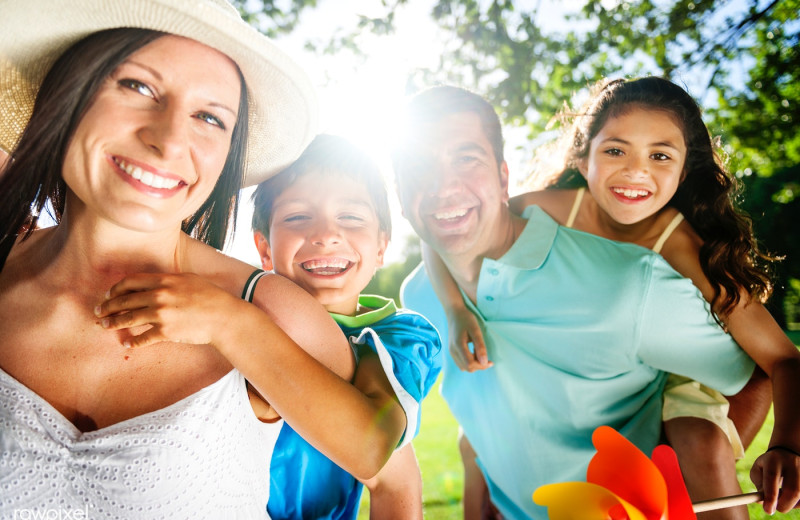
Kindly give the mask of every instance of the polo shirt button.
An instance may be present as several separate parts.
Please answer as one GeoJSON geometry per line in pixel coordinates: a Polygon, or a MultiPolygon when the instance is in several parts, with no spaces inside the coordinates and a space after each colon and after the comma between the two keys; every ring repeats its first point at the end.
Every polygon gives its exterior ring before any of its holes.
{"type": "Polygon", "coordinates": [[[494,268],[492,268],[488,270],[489,274],[494,275],[492,276],[497,276],[499,273],[498,269],[494,268]]]}
{"type": "Polygon", "coordinates": [[[486,296],[485,300],[492,302],[490,301],[494,301],[494,298],[491,296],[486,296]]]}

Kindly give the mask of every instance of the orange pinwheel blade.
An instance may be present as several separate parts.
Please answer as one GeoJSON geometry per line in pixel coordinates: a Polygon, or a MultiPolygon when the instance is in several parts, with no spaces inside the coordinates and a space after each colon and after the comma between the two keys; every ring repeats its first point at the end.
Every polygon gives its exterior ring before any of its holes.
{"type": "Polygon", "coordinates": [[[668,516],[669,520],[697,520],[697,518],[682,475],[675,452],[671,447],[664,445],[659,445],[654,450],[652,456],[652,460],[663,476],[667,486],[668,508],[668,516]]]}
{"type": "Polygon", "coordinates": [[[587,472],[587,481],[602,486],[625,501],[635,505],[644,515],[647,520],[661,520],[667,518],[667,488],[663,476],[651,460],[634,445],[614,429],[606,426],[601,426],[595,430],[592,440],[597,452],[590,462],[587,472]]]}
{"type": "Polygon", "coordinates": [[[567,482],[541,486],[533,494],[534,502],[548,508],[548,516],[550,520],[647,520],[644,514],[632,505],[605,488],[595,484],[584,482],[567,482]]]}

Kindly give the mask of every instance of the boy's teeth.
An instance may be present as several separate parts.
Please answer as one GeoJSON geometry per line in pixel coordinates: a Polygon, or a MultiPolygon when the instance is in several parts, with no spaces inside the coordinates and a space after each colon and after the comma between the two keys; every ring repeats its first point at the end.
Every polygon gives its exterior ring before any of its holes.
{"type": "Polygon", "coordinates": [[[319,274],[338,274],[346,270],[351,262],[344,259],[338,258],[333,259],[313,260],[302,263],[301,265],[305,270],[319,274]]]}
{"type": "Polygon", "coordinates": [[[179,181],[175,179],[171,179],[153,174],[153,172],[145,171],[138,167],[127,163],[121,160],[116,160],[117,165],[130,176],[148,186],[158,189],[171,189],[175,187],[179,184],[179,181]]]}
{"type": "Polygon", "coordinates": [[[467,213],[467,209],[456,209],[456,210],[434,213],[434,218],[438,220],[443,220],[461,217],[467,213]]]}

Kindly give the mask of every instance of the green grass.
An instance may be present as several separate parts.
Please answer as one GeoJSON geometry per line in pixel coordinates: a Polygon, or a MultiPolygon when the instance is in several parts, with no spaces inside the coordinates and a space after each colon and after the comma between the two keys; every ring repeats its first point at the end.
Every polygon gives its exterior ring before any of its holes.
{"type": "MultiPolygon", "coordinates": [[[[413,442],[422,473],[424,519],[429,520],[449,520],[462,518],[461,500],[463,480],[462,470],[457,445],[458,426],[439,392],[438,382],[422,405],[422,424],[419,435],[413,442]]],[[[749,472],[754,460],[766,449],[773,424],[773,416],[771,411],[764,425],[747,451],[744,458],[737,463],[737,473],[744,492],[754,491],[755,487],[750,480],[749,472]]],[[[771,517],[765,513],[759,504],[753,504],[749,506],[751,520],[781,519],[800,520],[800,510],[796,510],[785,515],[779,513],[771,517]]],[[[369,502],[368,492],[364,492],[358,520],[368,520],[369,502]]],[[[796,345],[800,343],[800,330],[788,333],[796,345]]]]}

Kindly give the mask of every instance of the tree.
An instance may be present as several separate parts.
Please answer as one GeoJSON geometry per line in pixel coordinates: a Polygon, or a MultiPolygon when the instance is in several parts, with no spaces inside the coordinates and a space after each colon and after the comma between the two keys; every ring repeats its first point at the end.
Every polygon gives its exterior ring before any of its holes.
{"type": "MultiPolygon", "coordinates": [[[[788,208],[800,192],[797,166],[800,162],[800,77],[800,0],[709,0],[701,2],[674,0],[585,0],[566,14],[566,24],[552,23],[565,8],[559,2],[540,0],[521,7],[512,0],[431,0],[430,15],[450,38],[436,68],[415,71],[408,80],[408,92],[439,82],[457,83],[483,94],[494,104],[506,124],[527,129],[526,154],[542,143],[548,121],[567,101],[583,94],[588,85],[603,77],[650,74],[664,75],[683,85],[706,107],[707,125],[727,143],[731,170],[744,181],[746,205],[756,219],[756,228],[769,250],[787,256],[779,268],[784,277],[779,286],[800,285],[800,258],[787,245],[798,241],[797,230],[787,221],[782,238],[774,235],[782,227],[769,219],[789,217],[788,208]]],[[[365,32],[391,36],[397,13],[413,0],[383,0],[385,14],[375,18],[361,17],[356,27],[319,48],[320,52],[358,51],[359,36],[365,32]]],[[[278,12],[274,30],[291,30],[303,8],[316,6],[316,1],[290,0],[281,11],[272,0],[238,2],[257,17],[278,12]]]]}

